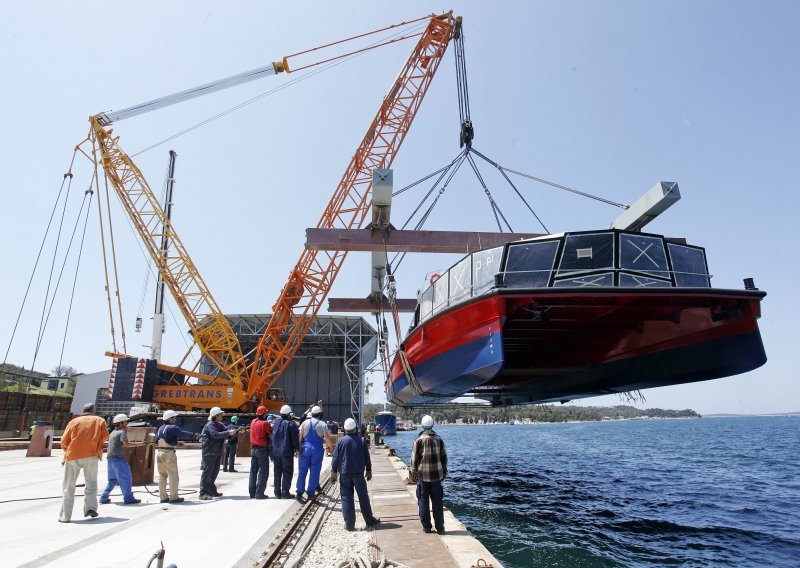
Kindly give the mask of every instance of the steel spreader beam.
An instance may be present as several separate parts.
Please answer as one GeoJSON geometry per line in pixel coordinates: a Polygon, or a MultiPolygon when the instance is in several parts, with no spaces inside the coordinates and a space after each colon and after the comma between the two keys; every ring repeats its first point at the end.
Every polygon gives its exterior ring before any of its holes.
{"type": "MultiPolygon", "coordinates": [[[[391,309],[388,299],[384,298],[382,304],[373,297],[365,298],[328,298],[328,312],[333,313],[380,313],[382,307],[385,312],[391,309]]],[[[396,299],[397,312],[414,313],[417,303],[416,299],[396,299]]]]}
{"type": "Polygon", "coordinates": [[[460,253],[465,254],[515,241],[546,236],[541,234],[485,232],[430,231],[426,230],[391,230],[384,239],[380,232],[367,229],[308,228],[306,232],[306,249],[326,251],[363,251],[372,252],[386,250],[390,252],[460,253]]]}

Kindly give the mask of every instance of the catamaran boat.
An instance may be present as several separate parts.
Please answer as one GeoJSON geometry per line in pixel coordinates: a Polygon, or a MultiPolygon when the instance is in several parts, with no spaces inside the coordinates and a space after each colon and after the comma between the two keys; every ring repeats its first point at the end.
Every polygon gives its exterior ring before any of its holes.
{"type": "Polygon", "coordinates": [[[387,400],[405,406],[448,401],[467,394],[500,405],[561,401],[727,377],[753,370],[767,361],[757,321],[765,292],[756,289],[751,279],[746,279],[744,289],[713,288],[704,249],[677,238],[615,228],[596,231],[571,232],[509,243],[465,256],[420,292],[412,326],[394,358],[386,384],[387,400]]]}

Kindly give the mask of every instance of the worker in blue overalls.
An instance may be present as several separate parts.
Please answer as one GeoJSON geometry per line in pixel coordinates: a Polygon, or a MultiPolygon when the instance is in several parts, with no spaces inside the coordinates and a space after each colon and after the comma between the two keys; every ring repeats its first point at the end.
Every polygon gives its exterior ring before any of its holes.
{"type": "Polygon", "coordinates": [[[299,468],[296,489],[296,499],[302,503],[304,492],[308,499],[313,501],[319,484],[319,480],[324,454],[324,441],[328,431],[327,425],[322,419],[322,409],[318,406],[314,406],[311,411],[311,418],[304,421],[299,428],[299,437],[302,450],[299,459],[299,468]],[[306,487],[306,477],[308,473],[308,483],[306,487]]]}

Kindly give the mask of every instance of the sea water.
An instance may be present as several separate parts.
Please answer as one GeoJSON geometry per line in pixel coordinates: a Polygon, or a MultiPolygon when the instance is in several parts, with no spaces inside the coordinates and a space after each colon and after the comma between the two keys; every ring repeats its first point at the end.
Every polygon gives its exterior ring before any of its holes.
{"type": "MultiPolygon", "coordinates": [[[[434,428],[444,439],[449,458],[449,476],[445,482],[445,504],[507,568],[534,566],[751,566],[800,567],[800,417],[744,417],[670,420],[638,420],[564,424],[444,426],[434,428]]],[[[387,438],[407,464],[418,430],[387,438]]]]}

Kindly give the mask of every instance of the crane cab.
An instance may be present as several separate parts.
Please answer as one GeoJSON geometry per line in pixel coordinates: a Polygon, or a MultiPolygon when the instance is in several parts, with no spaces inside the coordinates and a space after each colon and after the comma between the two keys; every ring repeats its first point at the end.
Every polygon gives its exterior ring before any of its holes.
{"type": "Polygon", "coordinates": [[[280,409],[286,402],[286,398],[285,391],[280,388],[270,388],[265,393],[261,400],[260,404],[267,408],[267,411],[273,413],[279,413],[280,409]]]}

